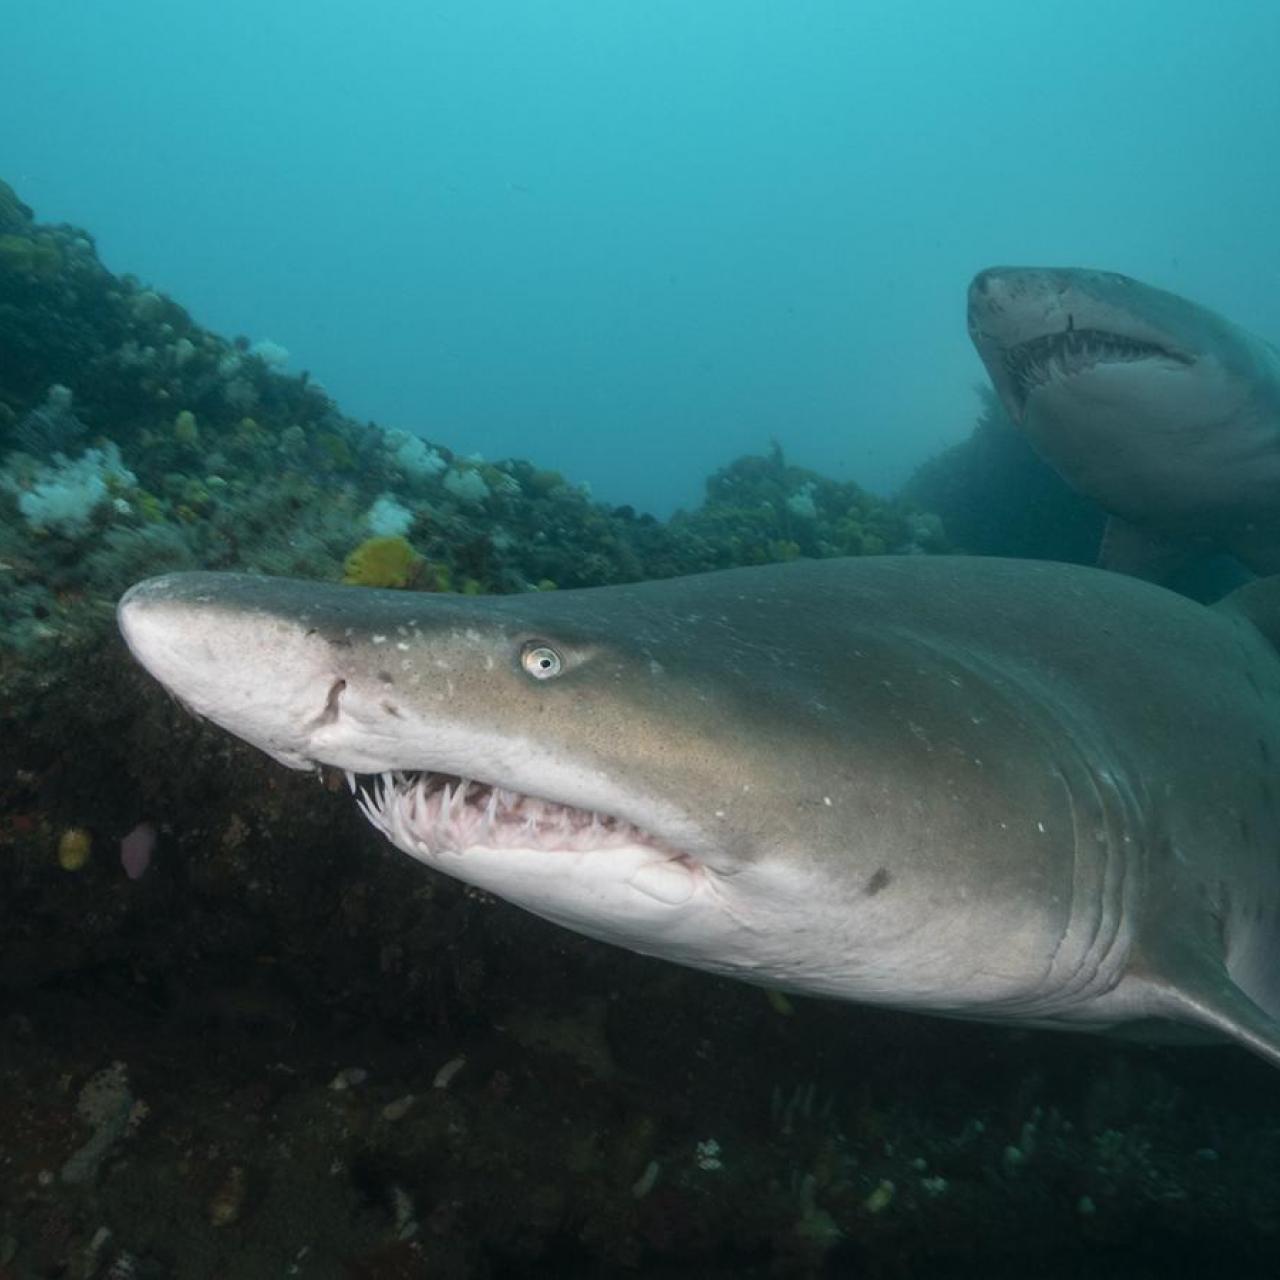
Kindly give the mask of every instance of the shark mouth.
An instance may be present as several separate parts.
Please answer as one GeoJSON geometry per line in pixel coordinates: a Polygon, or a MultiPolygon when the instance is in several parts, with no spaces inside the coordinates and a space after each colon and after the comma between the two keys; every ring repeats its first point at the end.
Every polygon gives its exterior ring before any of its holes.
{"type": "Polygon", "coordinates": [[[673,859],[684,856],[633,824],[610,815],[582,809],[457,776],[426,771],[381,773],[362,786],[349,771],[346,780],[367,820],[401,850],[426,858],[478,848],[513,849],[579,853],[643,846],[667,853],[673,859]]]}
{"type": "Polygon", "coordinates": [[[1033,391],[1052,382],[1086,372],[1101,364],[1131,363],[1155,358],[1190,364],[1190,359],[1161,345],[1098,329],[1069,329],[1044,335],[1012,347],[1003,353],[1003,366],[1019,403],[1023,407],[1033,391]]]}

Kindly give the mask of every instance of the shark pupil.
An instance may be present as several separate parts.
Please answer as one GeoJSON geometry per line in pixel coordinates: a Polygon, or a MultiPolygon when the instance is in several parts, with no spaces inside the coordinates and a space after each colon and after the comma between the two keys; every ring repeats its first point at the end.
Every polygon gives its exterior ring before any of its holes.
{"type": "Polygon", "coordinates": [[[526,647],[522,655],[522,664],[526,672],[537,679],[547,679],[558,675],[562,669],[562,659],[555,649],[543,644],[531,644],[526,647]]]}

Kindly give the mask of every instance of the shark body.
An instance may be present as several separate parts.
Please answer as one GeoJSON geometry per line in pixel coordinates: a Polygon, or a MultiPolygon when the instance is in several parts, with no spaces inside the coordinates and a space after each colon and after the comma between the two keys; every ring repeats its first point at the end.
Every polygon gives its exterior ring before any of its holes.
{"type": "Polygon", "coordinates": [[[1067,482],[1111,515],[1099,558],[1103,566],[1155,579],[1167,577],[1192,553],[1227,551],[1260,575],[1280,572],[1280,352],[1263,340],[1189,300],[1115,273],[1081,269],[994,268],[978,273],[968,292],[970,334],[1009,417],[1067,482]]]}
{"type": "Polygon", "coordinates": [[[587,935],[682,963],[788,990],[975,1019],[1089,1030],[1188,1032],[1236,1040],[1280,1065],[1280,657],[1280,583],[1260,582],[1213,610],[1136,579],[1054,563],[956,557],[881,557],[801,562],[625,586],[483,598],[412,594],[233,574],[189,573],[153,578],[131,589],[118,607],[122,631],[137,660],[189,707],[293,768],[333,767],[366,776],[358,800],[373,823],[411,857],[587,935]]]}

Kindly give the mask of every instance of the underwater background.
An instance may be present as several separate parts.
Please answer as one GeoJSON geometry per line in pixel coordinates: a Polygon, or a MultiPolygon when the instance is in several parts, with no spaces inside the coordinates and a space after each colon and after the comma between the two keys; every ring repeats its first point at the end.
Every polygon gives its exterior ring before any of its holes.
{"type": "Polygon", "coordinates": [[[1213,307],[1257,334],[1280,337],[1279,8],[1265,3],[748,3],[330,4],[48,0],[4,14],[0,128],[0,1279],[651,1276],[1043,1277],[1273,1276],[1280,1261],[1280,1118],[1273,1070],[1235,1049],[1176,1050],[958,1024],[777,996],[589,942],[412,864],[368,831],[338,778],[297,776],[189,717],[131,664],[114,630],[114,600],[134,580],[171,569],[238,569],[437,593],[556,590],[809,557],[970,552],[1093,562],[1104,516],[1033,455],[991,395],[964,328],[965,289],[975,270],[1002,261],[1120,270],[1213,307]]]}

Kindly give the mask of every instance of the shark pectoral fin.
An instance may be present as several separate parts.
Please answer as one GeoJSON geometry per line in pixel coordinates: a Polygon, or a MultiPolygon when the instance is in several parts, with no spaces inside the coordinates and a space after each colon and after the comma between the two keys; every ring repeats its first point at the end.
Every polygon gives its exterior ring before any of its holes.
{"type": "Polygon", "coordinates": [[[1152,581],[1159,582],[1171,575],[1189,556],[1188,548],[1184,544],[1131,524],[1119,517],[1112,515],[1107,520],[1097,562],[1103,568],[1152,581]]]}
{"type": "Polygon", "coordinates": [[[1280,1066],[1280,1022],[1261,1007],[1234,982],[1219,961],[1190,950],[1182,954],[1163,956],[1157,973],[1149,974],[1146,980],[1153,1013],[1209,1032],[1224,1039],[1236,1042],[1276,1066],[1280,1066]]]}

